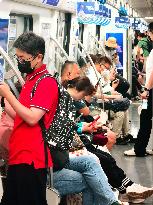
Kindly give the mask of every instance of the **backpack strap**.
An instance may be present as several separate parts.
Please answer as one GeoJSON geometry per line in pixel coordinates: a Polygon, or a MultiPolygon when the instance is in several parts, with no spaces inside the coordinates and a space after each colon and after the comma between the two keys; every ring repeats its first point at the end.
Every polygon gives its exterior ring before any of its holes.
{"type": "Polygon", "coordinates": [[[39,124],[41,128],[43,140],[44,140],[44,145],[45,159],[45,167],[48,168],[48,154],[47,147],[47,143],[45,139],[46,133],[46,128],[43,120],[43,116],[39,121],[39,124]]]}
{"type": "MultiPolygon", "coordinates": [[[[45,139],[46,132],[46,128],[43,120],[43,116],[39,121],[39,124],[41,128],[43,140],[44,140],[44,145],[45,159],[45,167],[48,168],[48,156],[47,147],[47,143],[45,139]]],[[[32,99],[38,86],[41,81],[42,80],[47,77],[55,78],[50,74],[48,72],[47,74],[43,74],[36,82],[32,90],[31,95],[31,99],[32,99]]]]}
{"type": "Polygon", "coordinates": [[[32,99],[38,86],[41,81],[42,80],[47,77],[50,77],[55,79],[56,80],[51,74],[47,73],[45,74],[43,74],[36,82],[32,90],[31,95],[31,99],[32,99]]]}

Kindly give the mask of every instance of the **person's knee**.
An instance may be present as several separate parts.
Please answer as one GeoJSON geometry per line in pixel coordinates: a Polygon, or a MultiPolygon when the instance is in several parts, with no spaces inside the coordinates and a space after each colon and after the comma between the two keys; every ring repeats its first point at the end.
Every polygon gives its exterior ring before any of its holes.
{"type": "Polygon", "coordinates": [[[85,180],[82,174],[76,171],[71,170],[67,169],[62,169],[62,170],[55,172],[54,173],[53,180],[54,178],[54,186],[59,192],[61,196],[70,194],[79,193],[83,192],[86,188],[87,190],[87,185],[85,180]]]}
{"type": "Polygon", "coordinates": [[[110,150],[114,147],[113,146],[116,142],[116,134],[110,130],[108,131],[107,132],[108,141],[106,145],[108,149],[109,150],[110,150]]]}

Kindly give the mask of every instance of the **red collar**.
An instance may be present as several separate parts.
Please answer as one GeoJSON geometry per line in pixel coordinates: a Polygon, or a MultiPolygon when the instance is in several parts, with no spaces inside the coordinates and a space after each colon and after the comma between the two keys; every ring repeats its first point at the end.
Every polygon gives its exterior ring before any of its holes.
{"type": "Polygon", "coordinates": [[[37,68],[36,71],[35,69],[33,73],[29,74],[27,74],[26,79],[29,80],[33,79],[33,78],[41,73],[45,72],[46,70],[47,72],[46,65],[47,64],[43,64],[40,68],[37,68]]]}

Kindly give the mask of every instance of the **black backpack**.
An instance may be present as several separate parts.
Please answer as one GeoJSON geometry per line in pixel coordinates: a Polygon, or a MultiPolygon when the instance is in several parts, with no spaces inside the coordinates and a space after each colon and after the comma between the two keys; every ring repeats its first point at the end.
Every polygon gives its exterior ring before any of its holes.
{"type": "Polygon", "coordinates": [[[31,98],[33,97],[38,85],[43,78],[49,77],[53,78],[56,80],[58,87],[58,103],[54,117],[49,129],[46,129],[42,118],[39,123],[41,127],[43,134],[44,141],[45,141],[49,148],[55,148],[62,151],[63,150],[69,150],[72,146],[72,144],[73,138],[76,132],[76,125],[74,121],[75,115],[76,113],[73,100],[69,94],[64,87],[60,85],[54,77],[50,74],[43,74],[37,81],[32,91],[31,98]]]}

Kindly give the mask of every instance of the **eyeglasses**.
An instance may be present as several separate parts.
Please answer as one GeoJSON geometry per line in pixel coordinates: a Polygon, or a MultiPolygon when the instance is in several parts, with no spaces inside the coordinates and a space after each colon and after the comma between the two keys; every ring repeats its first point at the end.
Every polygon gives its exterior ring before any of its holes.
{"type": "Polygon", "coordinates": [[[18,57],[15,53],[14,57],[17,61],[23,64],[28,61],[31,62],[37,57],[35,56],[33,56],[27,59],[23,59],[20,57],[18,57]],[[32,59],[32,60],[29,59],[33,58],[32,59]]]}

